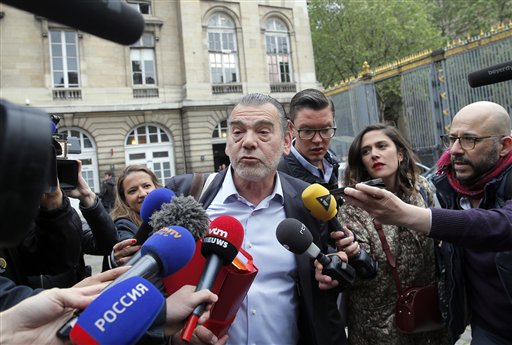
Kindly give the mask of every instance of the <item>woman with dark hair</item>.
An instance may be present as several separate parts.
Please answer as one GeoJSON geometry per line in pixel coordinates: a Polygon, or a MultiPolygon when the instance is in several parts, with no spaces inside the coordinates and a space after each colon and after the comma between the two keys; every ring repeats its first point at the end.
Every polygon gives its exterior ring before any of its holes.
{"type": "MultiPolygon", "coordinates": [[[[343,204],[338,213],[339,221],[348,227],[350,236],[344,239],[341,231],[330,235],[335,239],[338,249],[346,252],[349,257],[358,254],[361,247],[378,261],[378,275],[372,279],[357,279],[354,286],[347,294],[347,321],[349,345],[374,344],[393,344],[408,345],[437,344],[449,344],[446,329],[413,334],[400,333],[395,324],[395,306],[398,296],[397,285],[376,227],[380,227],[366,211],[348,204],[343,204]]],[[[349,149],[347,167],[345,171],[344,185],[352,185],[372,179],[381,178],[388,190],[394,193],[407,203],[423,207],[433,206],[433,197],[431,189],[426,179],[419,175],[419,170],[416,164],[417,158],[409,144],[394,127],[383,124],[374,124],[366,127],[356,136],[349,149]]],[[[395,259],[397,271],[402,288],[427,285],[436,281],[436,269],[433,240],[406,228],[389,225],[382,225],[383,234],[395,259]]],[[[327,288],[327,284],[320,282],[321,288],[327,288]]]]}
{"type": "Polygon", "coordinates": [[[110,264],[115,267],[125,264],[130,258],[140,247],[134,237],[143,221],[140,215],[140,210],[142,203],[147,195],[153,190],[162,186],[157,176],[146,165],[129,165],[124,170],[117,182],[117,196],[111,216],[116,226],[120,241],[114,247],[110,260],[110,264]]]}

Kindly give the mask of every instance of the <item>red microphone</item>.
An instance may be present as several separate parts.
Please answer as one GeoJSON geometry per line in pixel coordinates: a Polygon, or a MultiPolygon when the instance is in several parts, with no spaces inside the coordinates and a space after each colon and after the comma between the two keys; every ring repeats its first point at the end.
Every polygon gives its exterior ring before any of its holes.
{"type": "MultiPolygon", "coordinates": [[[[196,291],[207,289],[211,290],[213,287],[218,274],[222,266],[229,265],[236,257],[243,240],[244,232],[241,223],[233,217],[229,216],[220,216],[213,220],[210,225],[206,235],[203,239],[201,249],[201,253],[206,259],[206,263],[202,272],[197,286],[196,291]]],[[[197,306],[189,317],[181,335],[183,341],[189,342],[194,329],[205,308],[205,304],[201,304],[197,306]]]]}

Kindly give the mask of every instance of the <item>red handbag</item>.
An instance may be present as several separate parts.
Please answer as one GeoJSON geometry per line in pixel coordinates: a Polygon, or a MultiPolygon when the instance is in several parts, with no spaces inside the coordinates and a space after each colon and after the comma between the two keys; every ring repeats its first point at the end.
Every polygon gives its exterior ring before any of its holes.
{"type": "Polygon", "coordinates": [[[431,331],[440,329],[444,327],[439,308],[439,304],[437,284],[432,284],[424,286],[416,286],[402,289],[396,266],[396,262],[392,254],[380,224],[374,222],[374,224],[385,252],[387,261],[390,266],[392,271],[392,275],[399,293],[395,308],[395,325],[400,332],[407,334],[417,333],[431,331]]]}
{"type": "Polygon", "coordinates": [[[395,322],[397,329],[403,333],[416,333],[436,330],[444,327],[439,309],[437,283],[430,285],[418,287],[412,287],[402,290],[397,300],[395,314],[395,322]]]}

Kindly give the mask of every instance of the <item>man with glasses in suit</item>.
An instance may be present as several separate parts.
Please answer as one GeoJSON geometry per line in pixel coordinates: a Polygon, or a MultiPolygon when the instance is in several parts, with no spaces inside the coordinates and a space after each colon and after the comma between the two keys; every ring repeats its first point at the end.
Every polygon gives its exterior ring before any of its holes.
{"type": "Polygon", "coordinates": [[[286,173],[309,183],[319,183],[330,189],[336,188],[338,184],[338,175],[339,161],[333,152],[329,150],[330,141],[336,131],[334,116],[334,104],[321,91],[314,89],[306,89],[297,93],[291,100],[289,114],[289,125],[294,137],[290,153],[282,157],[278,167],[279,171],[286,173]]]}

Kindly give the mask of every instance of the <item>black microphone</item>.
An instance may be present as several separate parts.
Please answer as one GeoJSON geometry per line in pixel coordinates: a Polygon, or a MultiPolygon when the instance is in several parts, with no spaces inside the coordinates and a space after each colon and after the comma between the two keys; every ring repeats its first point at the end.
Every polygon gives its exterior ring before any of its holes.
{"type": "Polygon", "coordinates": [[[313,237],[310,231],[304,224],[297,220],[292,218],[287,218],[278,225],[276,231],[276,236],[279,242],[288,250],[296,254],[301,254],[305,253],[311,257],[319,261],[323,267],[322,273],[331,277],[339,282],[339,287],[341,290],[353,286],[356,273],[353,267],[341,260],[338,255],[332,255],[328,256],[320,252],[320,248],[313,243],[313,237]]]}
{"type": "Polygon", "coordinates": [[[108,40],[125,45],[129,45],[134,43],[140,38],[143,33],[145,25],[143,16],[136,10],[120,0],[52,0],[48,1],[40,0],[0,0],[9,5],[69,26],[108,40]]]}
{"type": "Polygon", "coordinates": [[[473,88],[488,85],[505,81],[512,80],[512,61],[488,67],[468,74],[468,79],[469,85],[473,88]]]}
{"type": "MultiPolygon", "coordinates": [[[[337,214],[338,210],[336,200],[332,194],[333,192],[320,185],[315,183],[307,187],[302,194],[302,199],[305,206],[310,212],[313,217],[320,220],[328,222],[331,232],[336,231],[340,231],[344,233],[346,238],[347,235],[337,218],[337,214]]],[[[356,255],[350,257],[349,262],[356,270],[360,277],[366,279],[374,278],[377,274],[378,270],[378,262],[368,255],[365,250],[360,249],[360,252],[356,255]]],[[[367,184],[377,186],[382,180],[378,179],[376,180],[368,181],[367,184]]],[[[344,188],[340,188],[339,190],[344,190],[344,188]]]]}

